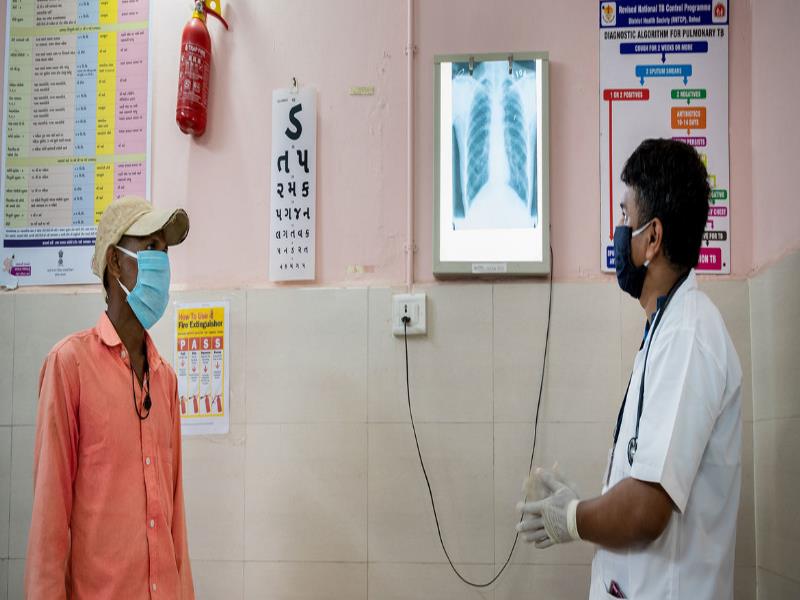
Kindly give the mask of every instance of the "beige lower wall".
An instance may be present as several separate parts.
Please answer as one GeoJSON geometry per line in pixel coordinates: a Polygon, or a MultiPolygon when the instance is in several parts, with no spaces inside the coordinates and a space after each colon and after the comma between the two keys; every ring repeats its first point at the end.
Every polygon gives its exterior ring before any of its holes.
{"type": "MultiPolygon", "coordinates": [[[[402,341],[390,335],[390,289],[294,289],[175,293],[175,301],[228,298],[232,304],[231,359],[231,432],[226,437],[185,439],[184,467],[191,553],[199,598],[463,599],[586,598],[592,549],[588,544],[571,544],[540,552],[524,544],[518,547],[508,571],[492,589],[472,591],[457,580],[443,560],[409,425],[405,395],[402,341]]],[[[415,415],[448,549],[469,577],[488,580],[503,561],[513,540],[516,504],[527,468],[546,323],[547,283],[423,285],[428,297],[428,336],[409,341],[415,415]]],[[[555,284],[550,348],[537,447],[537,464],[551,465],[557,459],[563,471],[577,481],[585,495],[598,493],[616,414],[645,321],[642,309],[609,282],[555,284]]],[[[0,561],[0,598],[20,599],[31,502],[31,472],[38,369],[45,354],[58,339],[74,330],[92,326],[103,307],[98,293],[63,294],[56,291],[47,294],[20,292],[0,296],[0,561]]],[[[737,599],[756,598],[756,566],[753,489],[750,292],[747,281],[703,281],[701,285],[722,310],[744,369],[744,472],[736,562],[737,599]]],[[[153,331],[163,355],[171,359],[171,312],[153,331]]]]}
{"type": "Polygon", "coordinates": [[[753,278],[750,285],[754,396],[755,519],[756,529],[758,600],[777,600],[800,598],[800,470],[800,252],[795,252],[753,278]]]}

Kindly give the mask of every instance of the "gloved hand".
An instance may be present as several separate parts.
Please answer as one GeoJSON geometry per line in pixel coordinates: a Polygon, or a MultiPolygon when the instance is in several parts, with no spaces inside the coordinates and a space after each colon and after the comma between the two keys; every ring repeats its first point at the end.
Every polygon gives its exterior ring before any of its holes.
{"type": "Polygon", "coordinates": [[[536,475],[547,495],[544,499],[525,503],[519,503],[517,507],[523,514],[523,519],[517,526],[517,531],[523,534],[525,540],[540,549],[547,548],[557,543],[562,543],[580,539],[577,529],[576,518],[577,506],[579,502],[579,496],[574,485],[555,472],[537,468],[536,475]]]}

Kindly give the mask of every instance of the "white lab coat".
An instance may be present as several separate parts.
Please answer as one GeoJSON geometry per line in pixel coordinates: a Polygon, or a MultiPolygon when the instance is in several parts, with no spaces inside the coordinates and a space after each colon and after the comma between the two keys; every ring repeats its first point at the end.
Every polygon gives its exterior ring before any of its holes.
{"type": "Polygon", "coordinates": [[[606,589],[613,579],[630,600],[716,600],[732,598],[735,539],[741,482],[741,366],[719,311],[704,293],[698,290],[694,270],[673,296],[655,333],[647,364],[644,401],[636,453],[631,467],[626,456],[629,440],[634,436],[643,364],[648,338],[636,358],[608,484],[603,476],[603,493],[627,477],[661,484],[676,507],[663,534],[654,542],[618,552],[598,547],[592,566],[591,600],[611,598],[606,589]]]}

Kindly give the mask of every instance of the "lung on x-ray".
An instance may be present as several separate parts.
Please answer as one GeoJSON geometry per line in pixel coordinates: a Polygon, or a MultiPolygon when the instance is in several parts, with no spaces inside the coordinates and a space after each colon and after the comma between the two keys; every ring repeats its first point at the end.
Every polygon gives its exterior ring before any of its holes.
{"type": "Polygon", "coordinates": [[[537,227],[539,221],[537,191],[537,116],[536,61],[484,61],[471,65],[465,62],[452,62],[452,226],[454,230],[483,229],[524,229],[537,227]]]}

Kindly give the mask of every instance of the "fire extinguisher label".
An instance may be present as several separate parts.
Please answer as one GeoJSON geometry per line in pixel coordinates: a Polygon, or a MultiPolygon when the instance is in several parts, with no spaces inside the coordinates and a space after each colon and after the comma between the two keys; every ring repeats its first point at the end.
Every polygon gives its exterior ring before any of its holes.
{"type": "Polygon", "coordinates": [[[179,101],[199,104],[203,109],[207,108],[210,63],[210,55],[206,49],[187,41],[182,48],[180,64],[179,83],[179,101]]]}

